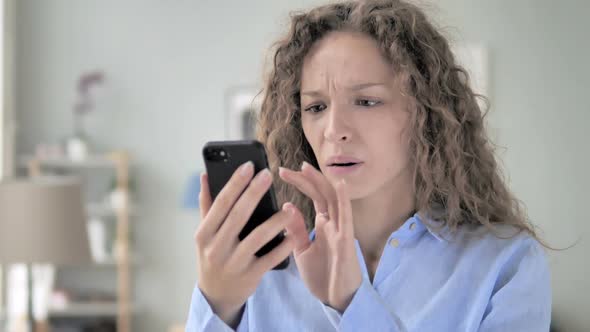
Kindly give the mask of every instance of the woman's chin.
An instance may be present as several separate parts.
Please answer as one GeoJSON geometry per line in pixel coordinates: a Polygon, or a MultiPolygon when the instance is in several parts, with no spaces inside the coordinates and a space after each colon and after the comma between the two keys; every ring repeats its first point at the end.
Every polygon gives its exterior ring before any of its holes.
{"type": "MultiPolygon", "coordinates": [[[[344,178],[346,182],[345,189],[347,194],[351,201],[361,199],[367,197],[371,191],[365,185],[356,183],[356,181],[349,179],[344,178]]],[[[340,178],[328,179],[332,186],[335,188],[338,181],[342,180],[341,176],[340,178]]]]}

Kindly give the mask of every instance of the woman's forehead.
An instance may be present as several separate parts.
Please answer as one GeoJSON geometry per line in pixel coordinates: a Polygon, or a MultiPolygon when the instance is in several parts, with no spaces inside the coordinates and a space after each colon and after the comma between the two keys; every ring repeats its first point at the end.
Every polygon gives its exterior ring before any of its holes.
{"type": "Polygon", "coordinates": [[[346,32],[334,32],[321,39],[310,51],[304,59],[302,71],[302,84],[313,82],[320,83],[324,81],[336,81],[342,84],[351,86],[366,83],[389,83],[394,77],[393,68],[387,59],[381,54],[377,42],[370,37],[362,34],[346,32]]]}

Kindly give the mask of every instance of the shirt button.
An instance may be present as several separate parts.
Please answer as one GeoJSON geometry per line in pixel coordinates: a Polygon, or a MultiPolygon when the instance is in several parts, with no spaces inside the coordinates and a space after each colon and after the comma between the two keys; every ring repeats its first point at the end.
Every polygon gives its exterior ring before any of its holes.
{"type": "Polygon", "coordinates": [[[397,248],[399,245],[399,240],[395,238],[394,238],[390,240],[390,245],[394,247],[395,248],[397,248]]]}
{"type": "Polygon", "coordinates": [[[416,227],[416,225],[414,222],[410,224],[409,229],[412,230],[416,227]]]}

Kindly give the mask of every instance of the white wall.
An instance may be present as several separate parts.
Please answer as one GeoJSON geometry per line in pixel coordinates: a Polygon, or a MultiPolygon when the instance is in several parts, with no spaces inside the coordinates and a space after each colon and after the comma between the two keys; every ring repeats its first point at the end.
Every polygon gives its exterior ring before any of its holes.
{"type": "Polygon", "coordinates": [[[14,92],[14,70],[13,66],[14,44],[14,0],[0,0],[1,13],[0,16],[0,25],[2,30],[0,33],[0,43],[2,50],[0,53],[0,150],[0,178],[12,175],[14,147],[14,114],[13,110],[14,92]]]}
{"type": "MultiPolygon", "coordinates": [[[[141,309],[135,323],[136,331],[163,331],[168,325],[185,319],[195,276],[195,267],[192,235],[198,221],[196,215],[180,211],[181,194],[191,171],[201,168],[200,149],[205,141],[223,136],[223,95],[228,87],[255,83],[260,79],[263,54],[284,25],[288,10],[319,1],[138,1],[19,0],[17,4],[17,110],[21,128],[18,138],[18,152],[31,152],[36,142],[61,138],[71,132],[71,112],[77,76],[87,69],[101,68],[107,72],[107,88],[103,101],[89,123],[90,132],[100,148],[128,148],[133,155],[140,188],[139,196],[143,209],[134,231],[136,247],[146,259],[134,272],[135,298],[141,309]]],[[[547,0],[496,1],[440,0],[435,14],[457,41],[482,41],[491,49],[491,98],[494,107],[490,115],[490,126],[499,134],[499,143],[507,148],[501,152],[513,188],[528,206],[530,215],[542,228],[551,244],[561,248],[581,237],[581,241],[575,248],[551,256],[556,318],[569,331],[582,331],[590,322],[586,304],[590,288],[589,268],[583,264],[590,248],[584,206],[588,197],[586,190],[590,185],[586,170],[590,169],[587,124],[590,120],[589,106],[582,101],[590,84],[590,49],[585,32],[590,30],[588,2],[571,0],[558,2],[547,0]]]]}
{"type": "MultiPolygon", "coordinates": [[[[4,138],[5,134],[4,127],[4,117],[5,109],[3,100],[4,100],[4,38],[4,3],[0,1],[0,29],[3,31],[0,31],[0,44],[2,47],[0,54],[0,124],[0,181],[4,176],[4,138]]],[[[3,321],[4,286],[3,275],[3,269],[0,265],[0,326],[2,325],[3,321]]]]}
{"type": "MultiPolygon", "coordinates": [[[[0,1],[0,69],[0,179],[2,179],[4,172],[4,154],[5,148],[4,149],[5,140],[4,138],[5,134],[4,126],[5,128],[5,108],[4,101],[5,77],[4,66],[5,34],[5,6],[4,1],[0,1]]],[[[0,295],[0,304],[2,299],[0,295]]],[[[1,290],[0,293],[1,296],[1,290]]],[[[1,309],[1,303],[0,306],[1,309]]]]}
{"type": "Polygon", "coordinates": [[[590,326],[588,311],[588,296],[590,292],[590,269],[587,256],[590,251],[590,228],[585,207],[590,196],[587,190],[590,186],[590,151],[587,124],[590,120],[590,105],[583,100],[590,86],[590,46],[587,36],[590,26],[587,16],[590,12],[590,1],[503,1],[442,1],[447,24],[459,27],[461,38],[468,40],[482,40],[491,47],[492,75],[492,98],[493,108],[490,114],[490,125],[498,132],[499,144],[507,148],[499,151],[510,177],[512,188],[527,206],[531,219],[540,226],[552,246],[563,248],[580,241],[575,247],[563,252],[552,252],[550,261],[552,269],[555,321],[567,331],[584,331],[590,326]]]}

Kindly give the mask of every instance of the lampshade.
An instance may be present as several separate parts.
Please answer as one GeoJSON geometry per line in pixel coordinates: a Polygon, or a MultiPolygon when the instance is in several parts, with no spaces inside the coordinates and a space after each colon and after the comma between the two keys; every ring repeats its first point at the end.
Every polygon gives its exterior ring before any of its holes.
{"type": "Polygon", "coordinates": [[[86,230],[86,221],[81,184],[78,178],[70,177],[58,177],[43,176],[39,177],[5,179],[0,182],[0,264],[13,263],[48,263],[56,265],[79,265],[91,263],[88,238],[86,230]]]}

